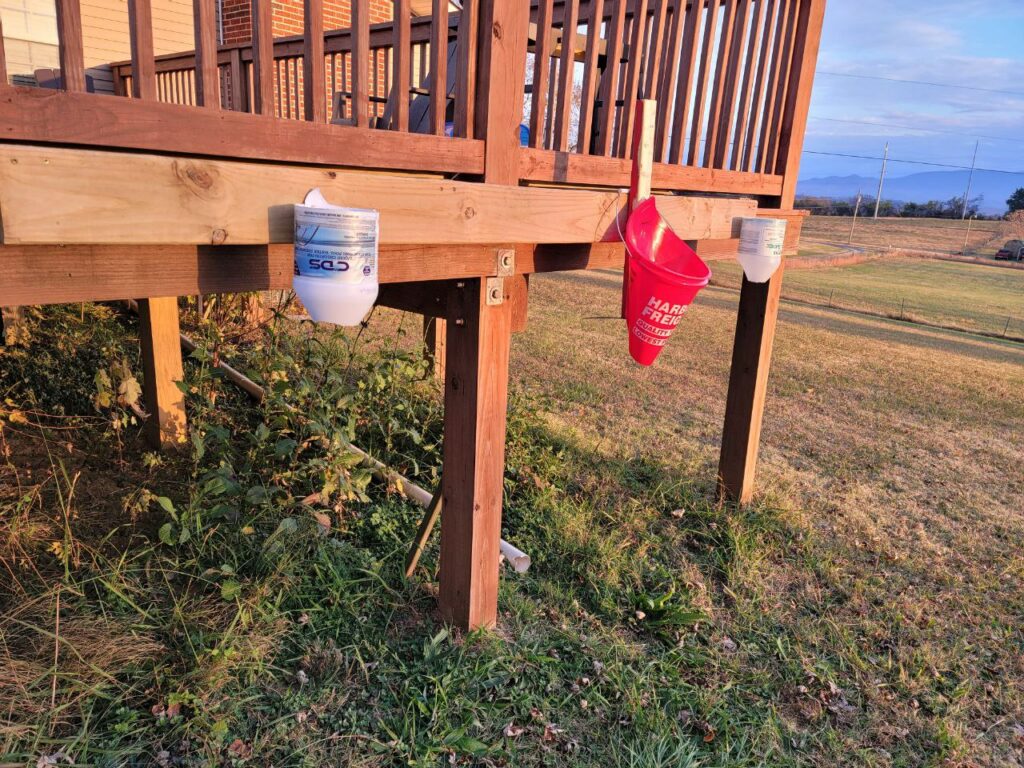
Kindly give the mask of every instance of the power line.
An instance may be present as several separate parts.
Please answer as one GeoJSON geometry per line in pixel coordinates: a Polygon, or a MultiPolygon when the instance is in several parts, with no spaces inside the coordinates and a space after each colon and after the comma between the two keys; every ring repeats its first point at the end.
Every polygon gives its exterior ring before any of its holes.
{"type": "Polygon", "coordinates": [[[978,139],[979,138],[1020,143],[1024,143],[1024,139],[999,136],[986,135],[945,129],[931,128],[924,128],[885,122],[833,118],[817,116],[810,116],[810,119],[832,122],[854,124],[878,127],[898,128],[906,130],[957,135],[978,139]]]}
{"type": "MultiPolygon", "coordinates": [[[[888,162],[928,166],[960,170],[971,170],[970,166],[914,160],[897,159],[890,157],[888,162]]],[[[865,160],[882,161],[883,157],[875,156],[807,150],[802,153],[807,154],[848,158],[865,160]]],[[[976,171],[982,171],[996,173],[1001,173],[1011,175],[1024,175],[1024,171],[1009,171],[1001,169],[975,168],[976,171]]]]}
{"type": "Polygon", "coordinates": [[[946,83],[897,78],[882,76],[846,73],[818,70],[818,74],[830,76],[860,79],[866,79],[934,87],[958,89],[1024,97],[1024,92],[1012,91],[946,83]]]}

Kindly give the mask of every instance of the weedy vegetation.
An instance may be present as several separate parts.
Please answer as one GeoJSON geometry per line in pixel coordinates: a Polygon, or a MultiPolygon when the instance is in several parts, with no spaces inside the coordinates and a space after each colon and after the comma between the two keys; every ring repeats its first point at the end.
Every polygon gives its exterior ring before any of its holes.
{"type": "Polygon", "coordinates": [[[529,574],[502,573],[498,630],[462,636],[435,617],[436,539],[410,582],[401,571],[421,510],[372,476],[346,446],[352,441],[430,489],[440,469],[441,405],[410,318],[379,309],[363,332],[329,332],[276,315],[256,334],[185,313],[201,346],[185,363],[191,438],[178,454],[151,454],[140,441],[136,339],[132,319],[102,304],[29,310],[31,346],[0,348],[0,451],[0,763],[5,765],[590,766],[637,767],[851,765],[886,766],[1005,765],[1024,756],[1020,524],[1021,477],[1008,474],[1021,440],[1019,398],[1023,354],[1019,346],[908,334],[878,321],[839,320],[799,307],[783,324],[766,446],[763,495],[747,508],[718,504],[713,495],[713,438],[721,416],[734,295],[714,288],[685,322],[699,345],[676,339],[659,369],[639,373],[622,362],[624,341],[604,321],[581,319],[569,345],[553,322],[567,291],[600,314],[617,303],[614,277],[586,275],[534,281],[531,329],[516,340],[502,534],[534,558],[529,574]],[[224,379],[213,363],[225,357],[267,388],[267,400],[257,405],[224,379]],[[992,449],[959,477],[934,452],[992,449]],[[885,386],[884,366],[910,362],[921,364],[898,391],[885,386]],[[967,415],[952,402],[953,391],[975,398],[980,365],[988,392],[967,415]],[[934,387],[935,346],[952,378],[934,387]],[[892,346],[903,351],[882,361],[864,353],[892,346]]]}

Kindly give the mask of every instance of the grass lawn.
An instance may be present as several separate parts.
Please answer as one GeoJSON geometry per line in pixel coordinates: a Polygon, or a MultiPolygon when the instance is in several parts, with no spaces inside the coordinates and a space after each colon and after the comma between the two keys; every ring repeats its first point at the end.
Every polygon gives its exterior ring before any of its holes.
{"type": "Polygon", "coordinates": [[[254,407],[195,354],[187,367],[192,440],[178,456],[158,457],[141,449],[130,405],[138,366],[131,326],[103,307],[52,308],[33,316],[34,347],[0,353],[3,416],[0,451],[0,764],[34,765],[43,757],[89,765],[624,766],[1004,766],[1024,761],[1024,559],[1022,555],[1024,346],[797,305],[783,307],[765,426],[759,500],[744,510],[714,503],[713,488],[736,302],[734,291],[707,288],[655,368],[640,370],[628,362],[622,324],[596,318],[618,312],[618,276],[607,272],[531,280],[530,327],[514,341],[504,536],[533,556],[534,567],[522,577],[503,570],[498,631],[466,637],[449,634],[433,617],[436,539],[412,585],[399,572],[420,511],[369,477],[342,449],[349,438],[430,486],[437,480],[440,409],[435,384],[421,379],[414,318],[380,309],[363,335],[317,333],[286,323],[258,342],[232,343],[226,328],[195,329],[271,389],[267,403],[254,407]]]}
{"type": "MultiPolygon", "coordinates": [[[[831,301],[834,306],[896,317],[903,317],[949,327],[1000,335],[1005,331],[1009,336],[1024,337],[1024,271],[964,263],[916,258],[884,258],[853,265],[821,269],[792,269],[785,274],[783,295],[795,299],[826,305],[831,301]]],[[[738,263],[723,260],[712,263],[715,283],[738,288],[741,274],[738,263]]]]}
{"type": "MultiPolygon", "coordinates": [[[[993,257],[998,249],[1010,236],[1004,232],[1004,223],[997,221],[973,221],[968,238],[967,222],[956,220],[883,218],[875,220],[868,216],[862,216],[857,219],[854,231],[853,244],[888,249],[919,249],[958,253],[963,250],[966,236],[968,240],[968,250],[971,255],[993,257]]],[[[851,217],[812,216],[805,219],[802,232],[804,239],[846,243],[850,240],[851,217]]]]}

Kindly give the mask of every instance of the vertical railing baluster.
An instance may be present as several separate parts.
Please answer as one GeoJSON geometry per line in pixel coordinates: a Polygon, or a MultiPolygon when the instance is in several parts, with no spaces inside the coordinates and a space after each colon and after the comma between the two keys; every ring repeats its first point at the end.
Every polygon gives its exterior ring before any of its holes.
{"type": "Polygon", "coordinates": [[[350,66],[353,116],[355,125],[359,127],[369,127],[368,95],[369,37],[369,0],[352,0],[352,49],[350,66]]]}
{"type": "Polygon", "coordinates": [[[473,138],[474,132],[476,90],[476,76],[478,0],[464,0],[459,20],[457,40],[459,54],[456,89],[455,135],[464,138],[473,138]]]}
{"type": "Polygon", "coordinates": [[[217,52],[216,0],[193,0],[193,7],[195,30],[195,100],[197,105],[217,109],[221,109],[220,82],[217,52]]]}
{"type": "Polygon", "coordinates": [[[678,64],[680,59],[684,25],[687,17],[687,0],[672,0],[672,13],[664,59],[658,87],[658,113],[656,119],[655,146],[654,154],[656,162],[665,162],[671,124],[671,117],[674,113],[674,97],[679,68],[678,64]]]}
{"type": "MultiPolygon", "coordinates": [[[[660,100],[661,69],[665,63],[664,57],[664,48],[668,18],[668,11],[670,0],[656,0],[653,17],[648,54],[645,62],[646,68],[644,74],[645,80],[642,98],[653,100],[660,100]]],[[[654,161],[658,161],[657,155],[654,161]]]]}
{"type": "Polygon", "coordinates": [[[128,0],[129,37],[132,66],[132,94],[135,99],[155,100],[157,96],[157,87],[154,50],[151,0],[128,0]]]}
{"type": "Polygon", "coordinates": [[[699,164],[706,166],[710,165],[719,131],[719,121],[724,99],[725,82],[728,76],[727,68],[730,55],[730,48],[733,38],[733,29],[737,13],[737,6],[740,0],[725,0],[724,14],[717,40],[717,55],[715,67],[710,85],[711,97],[709,105],[703,157],[699,164]]]}
{"type": "Polygon", "coordinates": [[[577,153],[589,153],[593,132],[593,120],[595,108],[595,93],[599,78],[598,63],[604,7],[604,0],[591,0],[590,14],[587,26],[587,45],[584,57],[584,69],[581,92],[580,120],[577,141],[577,153]]]}
{"type": "Polygon", "coordinates": [[[632,152],[632,143],[640,78],[644,62],[645,46],[648,10],[648,0],[635,0],[633,23],[625,87],[623,93],[624,101],[618,134],[619,151],[620,157],[629,158],[632,152]]]}
{"type": "Polygon", "coordinates": [[[765,173],[768,139],[775,102],[775,96],[779,81],[783,53],[785,45],[786,25],[791,11],[799,0],[779,0],[779,10],[777,15],[771,65],[766,86],[764,102],[761,117],[758,145],[753,167],[754,172],[765,173]]]}
{"type": "Polygon", "coordinates": [[[251,5],[252,35],[252,53],[253,113],[272,117],[275,112],[275,91],[274,87],[275,73],[273,46],[272,17],[272,0],[252,0],[251,5]]]}
{"type": "Polygon", "coordinates": [[[704,0],[693,0],[687,12],[681,51],[677,68],[678,75],[674,103],[674,113],[669,154],[669,161],[674,164],[682,162],[687,129],[689,122],[691,103],[690,95],[698,50],[698,34],[704,14],[704,0]]]}
{"type": "Polygon", "coordinates": [[[794,0],[788,19],[779,80],[776,87],[775,100],[768,142],[768,147],[762,172],[767,173],[773,173],[776,166],[782,118],[787,99],[790,72],[793,62],[793,55],[797,45],[796,34],[801,1],[806,2],[808,0],[794,0]]]}
{"type": "Polygon", "coordinates": [[[564,6],[559,73],[558,93],[553,136],[552,149],[565,152],[568,148],[568,139],[572,116],[572,101],[574,80],[576,40],[578,21],[579,0],[566,0],[564,6]]]}
{"type": "MultiPolygon", "coordinates": [[[[740,82],[740,71],[745,41],[747,41],[753,0],[741,0],[734,33],[728,70],[719,122],[719,132],[712,161],[712,167],[724,169],[729,152],[729,142],[733,132],[736,104],[740,82]]],[[[733,143],[739,143],[739,133],[733,143]]]]}
{"type": "Polygon", "coordinates": [[[0,88],[8,85],[8,76],[6,62],[6,55],[4,43],[2,20],[0,20],[0,88]]]}
{"type": "Polygon", "coordinates": [[[759,53],[762,46],[762,40],[767,38],[766,29],[768,0],[754,0],[757,4],[757,13],[752,26],[747,52],[743,83],[740,92],[740,100],[735,110],[736,121],[734,141],[732,147],[730,169],[735,170],[745,170],[740,164],[741,157],[746,151],[748,122],[750,118],[752,91],[756,78],[760,79],[763,72],[763,62],[764,52],[759,53]]]}
{"type": "Polygon", "coordinates": [[[304,5],[303,87],[305,120],[320,123],[326,122],[326,103],[323,0],[305,0],[304,5]]]}
{"type": "Polygon", "coordinates": [[[244,74],[240,49],[236,47],[232,49],[230,55],[229,66],[231,89],[231,110],[236,111],[245,111],[245,101],[246,89],[244,81],[244,74]]]}
{"type": "Polygon", "coordinates": [[[601,113],[599,118],[598,155],[611,155],[618,89],[618,82],[622,56],[627,0],[615,0],[615,10],[610,23],[609,40],[606,52],[606,64],[601,91],[601,113]]]}
{"type": "Polygon", "coordinates": [[[431,37],[431,86],[429,100],[429,118],[430,132],[437,135],[444,135],[448,91],[447,82],[448,38],[448,0],[432,0],[431,37]]]}
{"type": "Polygon", "coordinates": [[[702,46],[700,68],[698,73],[688,155],[686,163],[690,165],[696,165],[698,157],[705,118],[705,109],[707,102],[707,93],[711,72],[711,61],[714,49],[714,36],[718,29],[718,22],[719,0],[709,0],[706,16],[702,46]]]}
{"type": "Polygon", "coordinates": [[[410,0],[395,0],[393,13],[394,19],[393,33],[394,63],[394,85],[392,98],[394,102],[392,123],[390,127],[395,130],[405,132],[409,130],[411,53],[411,17],[410,0]]]}
{"type": "Polygon", "coordinates": [[[740,167],[741,171],[750,171],[752,164],[756,159],[755,148],[759,131],[764,99],[765,87],[769,74],[769,62],[772,46],[772,31],[776,26],[779,14],[783,5],[783,0],[768,0],[768,7],[754,87],[754,94],[751,99],[750,114],[740,167]]]}
{"type": "Polygon", "coordinates": [[[81,12],[79,0],[56,0],[55,6],[59,45],[59,60],[61,71],[61,83],[64,90],[72,92],[84,92],[86,88],[84,65],[84,52],[82,34],[81,12]]]}
{"type": "Polygon", "coordinates": [[[534,56],[534,68],[532,85],[529,146],[544,148],[545,122],[547,111],[547,95],[551,64],[550,50],[552,34],[553,0],[540,0],[537,15],[537,29],[534,56]]]}

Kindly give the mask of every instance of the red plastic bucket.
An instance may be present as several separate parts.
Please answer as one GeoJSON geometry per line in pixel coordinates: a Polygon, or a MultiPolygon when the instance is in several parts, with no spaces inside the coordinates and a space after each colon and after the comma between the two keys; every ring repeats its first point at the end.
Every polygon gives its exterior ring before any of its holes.
{"type": "Polygon", "coordinates": [[[629,337],[629,352],[639,365],[648,366],[655,361],[697,294],[711,279],[710,269],[689,246],[676,235],[657,211],[654,198],[648,198],[635,208],[627,221],[625,239],[627,248],[626,321],[629,337]]]}

